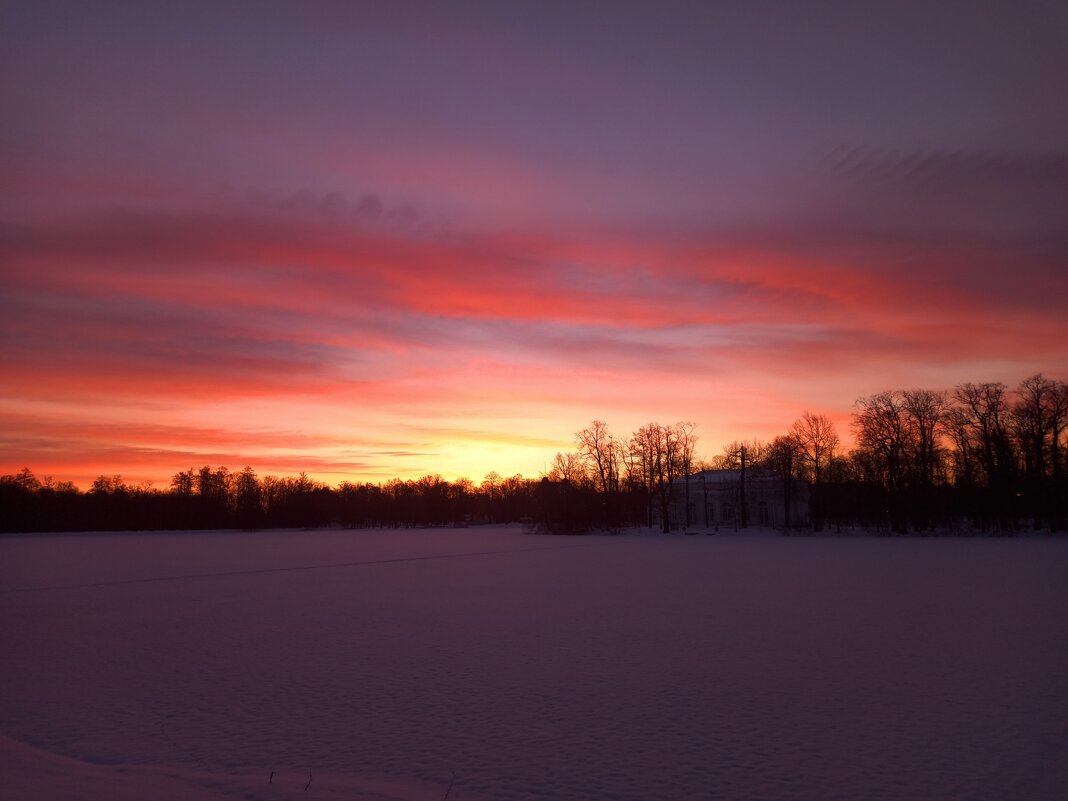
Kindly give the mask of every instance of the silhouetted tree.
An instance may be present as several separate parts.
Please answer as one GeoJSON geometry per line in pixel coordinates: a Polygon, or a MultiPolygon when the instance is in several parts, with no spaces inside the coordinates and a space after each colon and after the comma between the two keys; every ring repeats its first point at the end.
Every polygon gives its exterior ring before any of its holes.
{"type": "Polygon", "coordinates": [[[621,446],[609,431],[607,424],[599,420],[594,420],[587,427],[575,433],[580,453],[592,467],[597,489],[600,493],[608,494],[618,491],[619,485],[621,446]]]}
{"type": "Polygon", "coordinates": [[[784,527],[788,530],[791,525],[790,515],[791,505],[791,490],[794,480],[797,476],[797,468],[802,456],[802,448],[796,437],[791,434],[786,434],[775,437],[765,450],[760,463],[764,468],[774,471],[782,478],[784,510],[784,527]]]}
{"type": "Polygon", "coordinates": [[[714,456],[711,461],[711,469],[726,470],[736,470],[741,468],[743,449],[747,466],[753,466],[763,462],[768,452],[768,444],[762,440],[754,438],[746,440],[733,440],[722,447],[722,453],[714,456]]]}
{"type": "Polygon", "coordinates": [[[806,410],[799,419],[794,422],[791,428],[791,433],[800,445],[803,457],[813,466],[813,484],[819,484],[821,479],[821,470],[834,454],[839,445],[839,438],[831,420],[823,415],[814,415],[806,410]]]}
{"type": "Polygon", "coordinates": [[[237,522],[242,528],[251,529],[261,528],[265,520],[260,486],[255,473],[251,466],[246,466],[236,477],[233,483],[235,499],[235,511],[237,522]]]}
{"type": "MultiPolygon", "coordinates": [[[[1036,373],[1011,393],[1000,383],[962,384],[948,395],[928,390],[887,391],[857,399],[852,424],[857,446],[844,457],[835,453],[839,442],[828,417],[805,412],[788,433],[765,445],[758,441],[735,441],[707,464],[697,459],[693,423],[649,424],[634,432],[625,444],[613,437],[605,423],[596,420],[576,434],[577,452],[558,454],[543,481],[489,473],[478,487],[464,477],[450,482],[437,475],[375,484],[342,483],[335,490],[306,476],[258,478],[250,466],[238,473],[206,465],[174,474],[167,493],[145,484],[130,486],[118,475],[99,475],[84,494],[69,482],[40,481],[28,467],[0,478],[0,531],[318,526],[334,523],[350,526],[446,525],[461,522],[543,521],[549,529],[572,532],[628,524],[652,525],[656,508],[664,531],[670,531],[676,481],[703,467],[740,468],[744,452],[746,465],[774,470],[784,479],[784,506],[790,510],[791,478],[812,474],[813,520],[868,523],[900,531],[910,524],[920,531],[964,517],[1001,533],[1016,531],[1022,514],[1036,526],[1063,527],[1068,489],[1068,385],[1036,373]]],[[[687,496],[685,524],[693,524],[687,496]]]]}
{"type": "Polygon", "coordinates": [[[586,465],[582,454],[577,452],[558,452],[553,459],[548,474],[551,481],[566,481],[575,486],[585,483],[586,477],[586,465]]]}
{"type": "MultiPolygon", "coordinates": [[[[687,461],[686,453],[693,443],[685,444],[685,440],[692,434],[692,426],[684,423],[665,425],[651,423],[642,427],[632,435],[628,449],[631,458],[630,465],[632,470],[636,470],[649,500],[658,499],[662,530],[667,534],[670,530],[670,510],[675,488],[675,480],[683,476],[687,461]]],[[[651,512],[648,520],[651,526],[651,512]]]]}
{"type": "Polygon", "coordinates": [[[886,391],[856,400],[853,421],[855,437],[860,449],[868,452],[870,457],[866,467],[877,476],[888,492],[891,522],[896,530],[905,530],[901,495],[905,486],[908,434],[904,403],[898,393],[886,391]]]}
{"type": "MultiPolygon", "coordinates": [[[[695,432],[696,424],[688,421],[675,423],[676,434],[678,441],[680,464],[680,477],[689,478],[693,471],[694,455],[697,439],[695,432]]],[[[690,496],[690,483],[687,479],[684,484],[685,494],[684,502],[685,514],[685,524],[688,529],[693,524],[692,515],[692,508],[690,496]]]]}
{"type": "Polygon", "coordinates": [[[1043,519],[1053,528],[1060,528],[1063,511],[1060,503],[1062,491],[1059,487],[1059,442],[1068,420],[1068,393],[1062,383],[1045,378],[1042,374],[1036,374],[1023,381],[1016,391],[1016,400],[1010,410],[1010,424],[1023,464],[1023,492],[1027,506],[1036,524],[1043,519]]]}
{"type": "Polygon", "coordinates": [[[1017,466],[1009,431],[1009,408],[1005,385],[998,381],[979,384],[964,383],[954,390],[955,411],[951,418],[951,427],[960,443],[977,457],[974,464],[978,469],[979,482],[985,491],[976,497],[984,508],[984,517],[998,529],[1014,528],[1018,512],[1015,501],[1014,480],[1017,466]]]}

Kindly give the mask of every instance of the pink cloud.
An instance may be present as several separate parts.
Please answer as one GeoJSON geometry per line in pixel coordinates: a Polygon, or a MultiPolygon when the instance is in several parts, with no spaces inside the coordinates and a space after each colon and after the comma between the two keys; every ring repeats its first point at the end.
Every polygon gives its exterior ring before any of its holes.
{"type": "MultiPolygon", "coordinates": [[[[394,228],[275,209],[256,215],[244,208],[229,213],[112,215],[66,224],[8,225],[3,236],[5,374],[0,383],[10,403],[106,403],[129,409],[146,400],[174,403],[188,415],[204,404],[291,400],[288,415],[309,399],[331,408],[326,432],[293,437],[309,468],[349,478],[417,468],[449,473],[426,455],[407,463],[398,453],[432,454],[436,446],[412,430],[396,442],[342,459],[347,443],[365,439],[344,417],[346,405],[377,425],[397,426],[402,415],[428,421],[424,428],[487,446],[530,450],[565,440],[588,418],[619,419],[623,428],[653,419],[700,419],[709,437],[773,436],[807,407],[846,420],[854,397],[933,375],[941,381],[1012,379],[1065,364],[1068,330],[1049,297],[1059,297],[1065,279],[1037,256],[1008,271],[1009,250],[960,243],[936,244],[771,237],[767,243],[704,233],[682,236],[531,233],[496,235],[394,228]],[[471,421],[491,417],[541,419],[532,431],[495,430],[471,421]],[[1012,364],[1018,375],[987,374],[1012,364]]],[[[87,415],[71,414],[63,426],[27,416],[17,424],[26,436],[8,451],[12,470],[27,464],[39,471],[124,472],[124,463],[143,465],[144,473],[213,461],[277,471],[303,457],[270,453],[275,436],[259,417],[225,429],[164,425],[160,411],[138,412],[128,426],[101,427],[87,415]]],[[[514,466],[472,464],[464,469],[514,472],[514,466]]]]}

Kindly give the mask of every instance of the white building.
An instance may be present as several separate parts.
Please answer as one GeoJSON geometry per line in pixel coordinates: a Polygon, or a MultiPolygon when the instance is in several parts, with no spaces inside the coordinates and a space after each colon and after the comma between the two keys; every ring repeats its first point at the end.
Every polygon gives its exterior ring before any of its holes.
{"type": "MultiPolygon", "coordinates": [[[[743,475],[740,469],[725,470],[706,470],[675,481],[669,512],[670,529],[765,527],[779,528],[810,525],[810,495],[808,483],[798,479],[784,480],[780,473],[759,469],[746,469],[743,475]]],[[[660,521],[660,510],[654,501],[654,520],[660,521]]]]}

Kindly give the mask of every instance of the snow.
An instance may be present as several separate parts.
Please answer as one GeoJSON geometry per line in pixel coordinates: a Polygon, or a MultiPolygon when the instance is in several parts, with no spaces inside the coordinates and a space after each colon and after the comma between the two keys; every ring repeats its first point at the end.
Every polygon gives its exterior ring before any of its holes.
{"type": "Polygon", "coordinates": [[[470,801],[744,799],[1051,799],[1068,797],[1068,580],[1068,540],[782,538],[762,536],[532,537],[510,528],[461,530],[83,535],[3,538],[0,543],[0,786],[12,798],[374,799],[470,801]]]}

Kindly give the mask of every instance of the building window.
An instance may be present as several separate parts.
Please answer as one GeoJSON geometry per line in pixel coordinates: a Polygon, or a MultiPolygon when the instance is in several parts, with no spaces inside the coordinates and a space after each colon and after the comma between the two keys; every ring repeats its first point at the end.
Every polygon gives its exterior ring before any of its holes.
{"type": "Polygon", "coordinates": [[[758,504],[758,517],[759,523],[765,525],[769,523],[769,511],[767,501],[760,501],[758,504]]]}
{"type": "Polygon", "coordinates": [[[722,506],[722,517],[723,521],[729,523],[734,521],[734,509],[732,503],[724,503],[722,506]]]}

